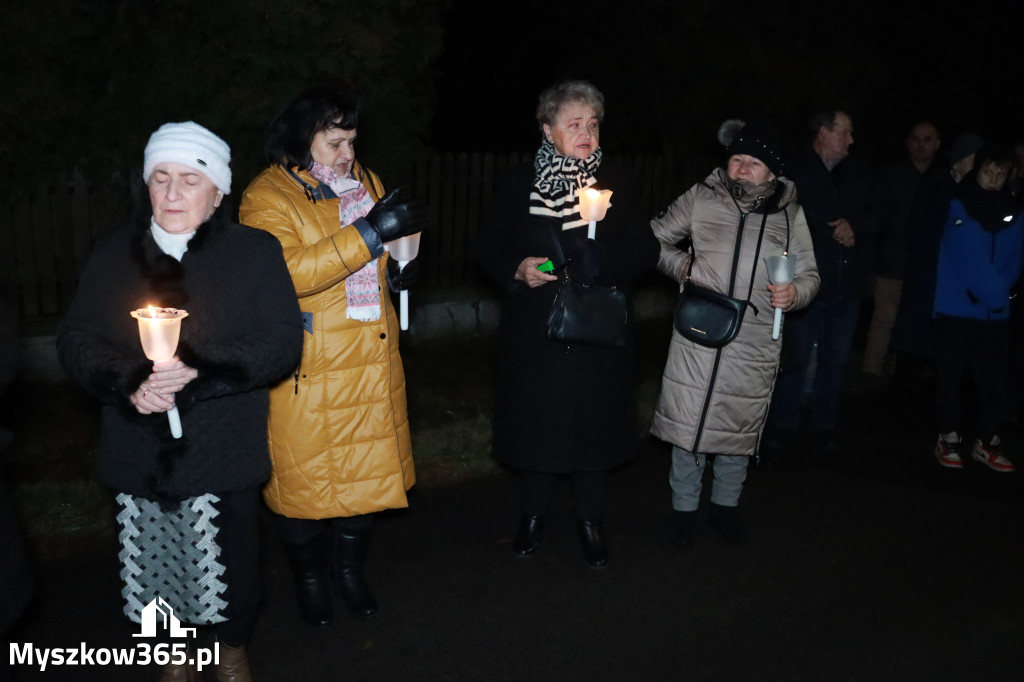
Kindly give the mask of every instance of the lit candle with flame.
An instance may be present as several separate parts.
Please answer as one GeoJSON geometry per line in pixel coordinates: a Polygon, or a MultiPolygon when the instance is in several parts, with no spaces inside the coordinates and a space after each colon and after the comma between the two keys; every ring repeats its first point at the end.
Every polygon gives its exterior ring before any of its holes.
{"type": "Polygon", "coordinates": [[[591,187],[580,191],[579,195],[580,213],[583,219],[589,221],[588,238],[592,239],[596,238],[596,223],[605,218],[612,194],[612,190],[598,190],[591,187]]]}
{"type": "MultiPolygon", "coordinates": [[[[140,337],[144,352],[147,358],[156,363],[169,361],[174,357],[179,340],[181,320],[188,315],[187,311],[171,308],[160,308],[149,306],[131,312],[132,317],[138,320],[140,337]]],[[[176,406],[167,412],[173,438],[181,438],[182,430],[179,413],[176,406]]]]}

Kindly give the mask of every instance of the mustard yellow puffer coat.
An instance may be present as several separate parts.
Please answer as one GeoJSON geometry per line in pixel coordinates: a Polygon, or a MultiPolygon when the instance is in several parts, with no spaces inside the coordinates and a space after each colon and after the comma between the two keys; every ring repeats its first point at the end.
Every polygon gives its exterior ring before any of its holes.
{"type": "MultiPolygon", "coordinates": [[[[378,260],[378,281],[381,287],[382,316],[376,322],[362,322],[346,318],[345,278],[364,267],[373,257],[356,226],[339,224],[339,199],[317,198],[314,203],[297,179],[309,185],[316,194],[320,184],[307,173],[274,165],[259,174],[242,194],[239,222],[268,231],[280,240],[306,322],[302,359],[292,379],[275,387],[270,394],[269,435],[273,473],[263,492],[268,506],[275,512],[291,518],[315,519],[351,516],[407,506],[406,492],[415,481],[406,403],[404,371],[399,353],[399,327],[385,279],[386,256],[378,260]]],[[[353,172],[377,201],[384,192],[379,177],[356,163],[353,172]]],[[[252,305],[259,305],[259,293],[254,291],[252,305]]]]}

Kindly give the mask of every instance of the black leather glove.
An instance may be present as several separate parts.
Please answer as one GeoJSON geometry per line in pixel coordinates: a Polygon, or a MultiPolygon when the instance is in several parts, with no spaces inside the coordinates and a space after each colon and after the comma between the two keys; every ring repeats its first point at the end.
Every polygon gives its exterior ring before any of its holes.
{"type": "Polygon", "coordinates": [[[365,218],[378,234],[384,243],[422,231],[426,221],[425,211],[421,203],[413,200],[399,200],[398,196],[401,189],[397,188],[388,193],[370,209],[365,218]]]}
{"type": "Polygon", "coordinates": [[[415,259],[408,261],[403,269],[399,270],[399,262],[392,257],[389,257],[386,264],[386,280],[391,291],[396,292],[412,288],[419,280],[421,271],[419,259],[415,259]]]}

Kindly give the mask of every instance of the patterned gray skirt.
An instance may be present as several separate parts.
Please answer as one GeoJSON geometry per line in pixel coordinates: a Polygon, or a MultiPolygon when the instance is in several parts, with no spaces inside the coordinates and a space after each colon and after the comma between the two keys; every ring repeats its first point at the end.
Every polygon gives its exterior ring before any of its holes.
{"type": "Polygon", "coordinates": [[[161,598],[171,607],[179,621],[197,625],[221,623],[227,619],[222,613],[227,605],[223,597],[227,586],[224,581],[225,567],[221,560],[221,547],[218,541],[218,528],[214,520],[220,513],[214,505],[221,500],[215,494],[206,494],[184,500],[173,511],[164,511],[157,502],[120,492],[116,498],[120,507],[117,517],[119,528],[121,575],[124,584],[122,595],[125,601],[124,613],[134,622],[141,622],[142,610],[154,599],[161,598]]]}

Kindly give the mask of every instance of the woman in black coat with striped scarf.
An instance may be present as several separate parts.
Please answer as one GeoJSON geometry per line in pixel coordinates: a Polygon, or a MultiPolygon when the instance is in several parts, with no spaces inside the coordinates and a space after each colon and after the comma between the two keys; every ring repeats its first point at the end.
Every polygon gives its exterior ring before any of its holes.
{"type": "Polygon", "coordinates": [[[569,81],[547,89],[540,97],[537,116],[544,138],[532,166],[512,169],[498,187],[478,248],[481,267],[502,291],[502,304],[494,449],[499,460],[520,470],[521,520],[513,545],[517,556],[528,556],[539,546],[557,476],[567,474],[572,478],[577,524],[587,564],[599,568],[608,562],[602,524],[605,511],[605,483],[608,470],[633,456],[638,438],[635,398],[635,353],[632,328],[631,282],[656,266],[659,247],[649,228],[634,178],[604,161],[598,140],[604,105],[602,93],[585,81],[569,81]],[[617,287],[626,292],[630,324],[627,345],[622,348],[559,342],[547,338],[547,319],[565,267],[576,281],[617,287]],[[578,199],[581,189],[589,187],[614,191],[605,219],[597,224],[596,239],[587,238],[587,222],[581,218],[578,199]],[[556,275],[537,269],[551,259],[556,275]]]}

